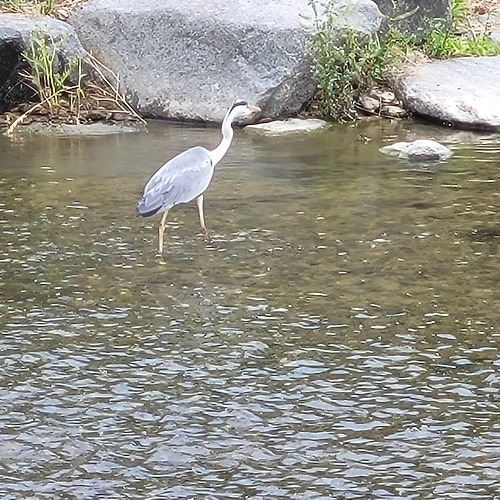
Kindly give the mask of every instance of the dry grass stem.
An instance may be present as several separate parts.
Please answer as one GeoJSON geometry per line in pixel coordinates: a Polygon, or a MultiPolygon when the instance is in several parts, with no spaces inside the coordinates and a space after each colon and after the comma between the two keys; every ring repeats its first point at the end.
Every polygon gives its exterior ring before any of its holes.
{"type": "Polygon", "coordinates": [[[50,98],[48,96],[48,98],[40,102],[35,104],[17,118],[9,127],[6,131],[5,134],[9,136],[13,134],[18,125],[22,124],[23,121],[35,111],[39,108],[43,107],[46,104],[46,100],[50,98]]]}
{"type": "Polygon", "coordinates": [[[100,87],[95,84],[91,84],[92,88],[101,90],[108,99],[110,94],[114,103],[118,105],[119,109],[128,113],[141,122],[146,123],[144,119],[129,105],[124,96],[120,93],[119,86],[119,75],[114,73],[111,69],[106,66],[91,54],[87,51],[85,60],[92,68],[96,72],[98,76],[107,87],[100,87]],[[115,81],[114,85],[106,75],[107,72],[115,81]]]}

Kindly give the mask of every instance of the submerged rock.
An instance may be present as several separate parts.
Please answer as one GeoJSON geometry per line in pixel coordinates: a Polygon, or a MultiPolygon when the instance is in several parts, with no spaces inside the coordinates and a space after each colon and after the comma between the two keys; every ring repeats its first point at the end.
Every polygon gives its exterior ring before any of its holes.
{"type": "Polygon", "coordinates": [[[251,125],[247,125],[246,129],[269,135],[276,135],[300,132],[309,132],[327,128],[329,125],[326,121],[318,119],[303,119],[293,118],[291,119],[274,121],[270,122],[251,125]]]}
{"type": "Polygon", "coordinates": [[[415,114],[461,128],[487,130],[500,130],[500,56],[486,56],[484,57],[464,57],[424,63],[412,69],[396,83],[396,93],[403,103],[405,108],[415,114]]]}
{"type": "Polygon", "coordinates": [[[452,151],[445,146],[433,140],[422,139],[409,142],[399,142],[380,148],[380,151],[391,156],[396,156],[400,159],[411,161],[443,161],[449,159],[452,155],[452,151]]]}

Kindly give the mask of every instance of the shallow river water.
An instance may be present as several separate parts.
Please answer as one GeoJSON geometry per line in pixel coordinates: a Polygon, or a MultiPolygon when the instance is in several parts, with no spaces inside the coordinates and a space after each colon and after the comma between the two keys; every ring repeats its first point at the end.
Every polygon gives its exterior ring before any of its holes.
{"type": "Polygon", "coordinates": [[[5,500],[46,499],[496,499],[500,498],[500,221],[500,137],[458,133],[419,123],[365,122],[307,136],[265,137],[239,130],[206,195],[205,216],[214,241],[203,242],[195,204],[177,207],[170,213],[164,258],[156,256],[158,218],[136,218],[135,205],[149,176],[172,155],[195,144],[214,146],[219,138],[217,129],[150,123],[148,132],[107,136],[0,138],[0,497],[5,500]],[[436,165],[405,164],[379,153],[378,148],[395,140],[434,136],[454,149],[450,162],[436,165]]]}

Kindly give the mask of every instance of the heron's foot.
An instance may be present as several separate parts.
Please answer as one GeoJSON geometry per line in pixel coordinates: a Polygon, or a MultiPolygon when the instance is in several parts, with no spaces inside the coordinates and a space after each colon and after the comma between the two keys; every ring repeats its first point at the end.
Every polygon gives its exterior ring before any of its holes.
{"type": "Polygon", "coordinates": [[[212,241],[212,239],[206,228],[203,228],[202,231],[203,236],[206,242],[211,243],[212,241]]]}

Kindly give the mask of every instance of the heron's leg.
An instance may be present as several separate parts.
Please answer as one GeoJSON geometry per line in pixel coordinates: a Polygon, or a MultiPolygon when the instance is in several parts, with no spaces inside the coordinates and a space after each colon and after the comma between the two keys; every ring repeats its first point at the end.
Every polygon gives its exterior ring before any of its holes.
{"type": "Polygon", "coordinates": [[[197,199],[197,204],[199,212],[200,222],[201,227],[203,234],[205,238],[206,239],[210,241],[211,239],[209,234],[205,225],[204,215],[203,204],[204,199],[203,195],[200,195],[197,199]]]}
{"type": "Polygon", "coordinates": [[[167,209],[163,214],[163,215],[160,222],[159,229],[159,253],[161,254],[163,253],[163,249],[165,226],[168,213],[167,209]]]}

